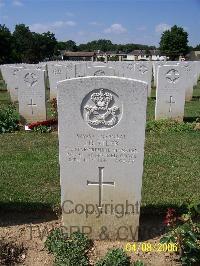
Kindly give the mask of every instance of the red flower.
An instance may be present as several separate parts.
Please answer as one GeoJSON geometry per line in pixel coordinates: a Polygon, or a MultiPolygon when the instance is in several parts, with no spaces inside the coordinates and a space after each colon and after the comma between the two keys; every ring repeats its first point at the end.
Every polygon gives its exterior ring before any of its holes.
{"type": "Polygon", "coordinates": [[[165,225],[169,226],[173,226],[177,220],[176,212],[175,209],[172,208],[168,208],[167,211],[165,218],[163,222],[165,225]]]}
{"type": "Polygon", "coordinates": [[[29,129],[33,129],[35,127],[43,125],[46,126],[56,125],[58,121],[55,119],[49,119],[51,120],[42,121],[34,122],[28,125],[29,129]]]}

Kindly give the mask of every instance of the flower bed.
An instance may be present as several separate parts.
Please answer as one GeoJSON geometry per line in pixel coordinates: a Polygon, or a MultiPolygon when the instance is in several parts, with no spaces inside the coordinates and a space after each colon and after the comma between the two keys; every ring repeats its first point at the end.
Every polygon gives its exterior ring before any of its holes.
{"type": "Polygon", "coordinates": [[[50,119],[48,120],[36,122],[34,122],[28,125],[29,129],[33,129],[39,126],[48,126],[57,125],[58,122],[57,119],[50,119]]]}

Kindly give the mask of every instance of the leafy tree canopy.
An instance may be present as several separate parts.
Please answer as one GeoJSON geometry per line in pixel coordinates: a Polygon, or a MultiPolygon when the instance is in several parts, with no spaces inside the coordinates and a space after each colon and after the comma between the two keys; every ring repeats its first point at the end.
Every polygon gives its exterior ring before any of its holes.
{"type": "Polygon", "coordinates": [[[12,47],[12,37],[11,33],[8,28],[4,25],[1,25],[0,23],[0,64],[7,62],[10,62],[11,60],[10,55],[11,57],[12,47]]]}
{"type": "Polygon", "coordinates": [[[179,57],[179,55],[186,55],[188,51],[189,47],[188,46],[188,33],[181,27],[177,27],[179,26],[175,25],[169,30],[164,31],[161,37],[160,44],[160,51],[168,56],[173,60],[179,57]]]}

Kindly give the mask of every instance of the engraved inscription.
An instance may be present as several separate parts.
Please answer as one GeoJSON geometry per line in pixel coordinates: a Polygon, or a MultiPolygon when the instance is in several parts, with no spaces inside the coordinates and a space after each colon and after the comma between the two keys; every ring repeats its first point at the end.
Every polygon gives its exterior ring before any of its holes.
{"type": "Polygon", "coordinates": [[[172,69],[168,71],[166,75],[166,78],[169,83],[176,83],[178,80],[180,76],[178,71],[174,69],[172,69]]]}
{"type": "Polygon", "coordinates": [[[56,69],[54,69],[53,72],[54,75],[60,75],[62,72],[62,70],[58,68],[56,69]]]}
{"type": "Polygon", "coordinates": [[[69,162],[84,163],[88,162],[92,162],[104,163],[111,160],[118,164],[118,163],[133,164],[135,161],[138,153],[136,147],[127,147],[124,143],[126,136],[122,134],[121,135],[105,134],[101,134],[97,139],[94,135],[88,134],[82,134],[78,133],[76,137],[77,139],[77,146],[71,146],[66,147],[66,160],[69,162]]]}
{"type": "Polygon", "coordinates": [[[34,86],[38,81],[37,76],[33,73],[27,73],[24,78],[25,83],[30,87],[34,86]]]}
{"type": "Polygon", "coordinates": [[[83,100],[81,110],[83,119],[85,120],[87,124],[93,128],[98,129],[107,129],[111,128],[116,125],[119,121],[121,116],[122,110],[118,97],[115,93],[109,90],[100,88],[102,89],[95,90],[89,93],[83,100]]]}

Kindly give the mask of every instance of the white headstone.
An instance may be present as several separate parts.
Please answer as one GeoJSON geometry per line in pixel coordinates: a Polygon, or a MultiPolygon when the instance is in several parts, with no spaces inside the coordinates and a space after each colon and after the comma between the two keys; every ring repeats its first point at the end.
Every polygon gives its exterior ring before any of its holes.
{"type": "Polygon", "coordinates": [[[117,66],[119,66],[118,71],[119,69],[118,75],[121,76],[128,78],[134,78],[135,66],[135,62],[120,62],[122,63],[117,66]]]}
{"type": "Polygon", "coordinates": [[[134,78],[142,81],[147,82],[148,86],[148,97],[152,96],[151,95],[151,89],[152,73],[152,66],[151,62],[146,62],[140,61],[142,62],[137,62],[135,65],[135,71],[134,78]]]}
{"type": "Polygon", "coordinates": [[[154,73],[153,71],[154,75],[154,86],[157,87],[157,79],[158,71],[158,67],[163,65],[167,62],[163,61],[157,61],[155,62],[154,63],[154,73]]]}
{"type": "Polygon", "coordinates": [[[82,77],[86,76],[86,73],[87,63],[83,62],[84,63],[79,63],[75,65],[75,73],[76,77],[82,77]]]}
{"type": "Polygon", "coordinates": [[[193,83],[194,81],[192,77],[193,75],[192,67],[192,63],[190,62],[181,62],[180,64],[184,70],[185,84],[184,82],[185,92],[185,99],[186,101],[190,101],[192,99],[193,93],[193,83]]]}
{"type": "Polygon", "coordinates": [[[86,230],[90,237],[97,239],[109,239],[128,240],[137,239],[139,220],[143,166],[146,113],[147,93],[147,84],[136,80],[116,77],[101,77],[94,76],[68,80],[58,83],[58,113],[59,135],[59,152],[61,183],[61,197],[64,225],[70,230],[75,228],[83,232],[86,230]],[[102,235],[105,228],[106,236],[102,235]]]}
{"type": "Polygon", "coordinates": [[[24,68],[20,67],[9,66],[7,69],[8,74],[7,77],[7,90],[9,91],[11,100],[12,102],[16,102],[18,101],[18,97],[19,81],[19,72],[24,68]]]}
{"type": "Polygon", "coordinates": [[[163,65],[165,66],[160,66],[158,69],[158,75],[156,95],[155,118],[156,120],[161,119],[167,119],[169,118],[181,121],[183,120],[184,113],[185,95],[185,90],[184,83],[185,79],[184,76],[185,72],[183,68],[179,66],[169,66],[163,65]]]}
{"type": "Polygon", "coordinates": [[[68,79],[75,78],[75,64],[73,63],[69,63],[65,64],[65,66],[67,70],[67,77],[66,78],[68,79]]]}
{"type": "Polygon", "coordinates": [[[63,80],[65,80],[67,77],[67,68],[65,66],[61,65],[49,65],[48,68],[49,85],[50,87],[50,99],[57,98],[57,82],[63,80]]]}
{"type": "Polygon", "coordinates": [[[46,101],[45,80],[45,71],[41,70],[36,70],[30,69],[32,70],[21,70],[20,73],[20,79],[19,84],[20,84],[18,97],[19,103],[19,112],[22,117],[28,122],[33,122],[46,120],[46,101]]]}

